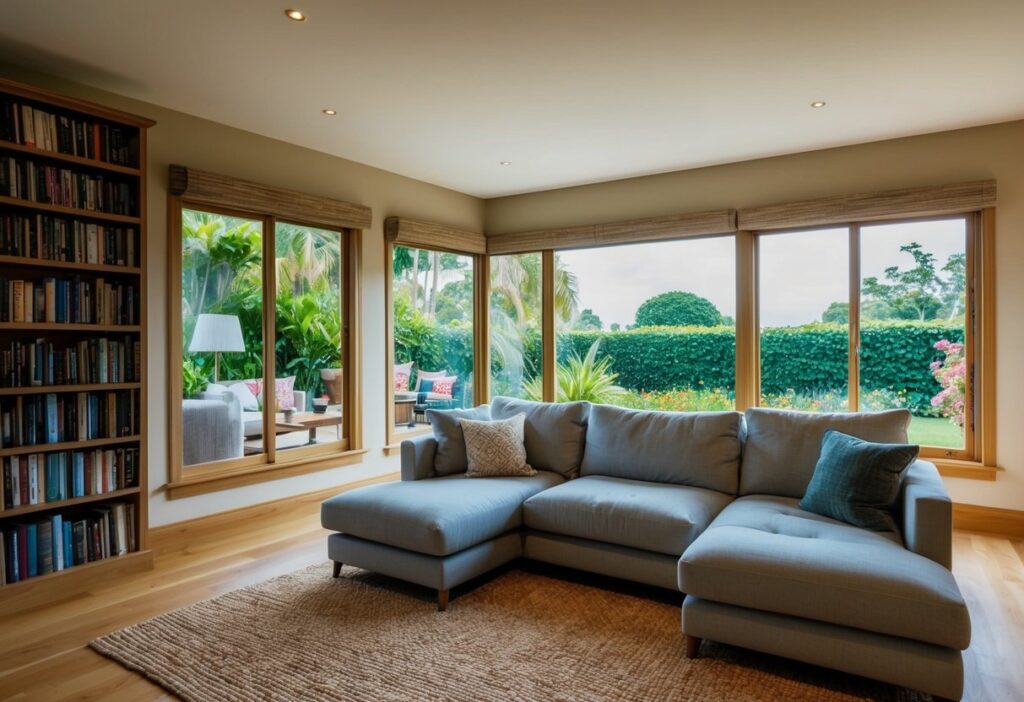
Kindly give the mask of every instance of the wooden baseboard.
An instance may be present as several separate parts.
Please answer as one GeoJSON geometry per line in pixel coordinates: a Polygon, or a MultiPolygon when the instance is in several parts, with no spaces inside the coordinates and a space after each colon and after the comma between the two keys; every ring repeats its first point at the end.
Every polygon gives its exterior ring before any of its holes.
{"type": "Polygon", "coordinates": [[[998,508],[976,505],[953,503],[953,527],[957,529],[995,534],[1012,538],[1024,538],[1024,511],[998,508]]]}
{"type": "Polygon", "coordinates": [[[281,498],[216,513],[153,528],[149,532],[150,545],[153,550],[159,552],[168,540],[186,533],[198,536],[205,532],[220,531],[226,528],[248,528],[272,517],[298,516],[313,509],[326,499],[345,491],[372,484],[396,480],[400,477],[398,472],[390,472],[381,475],[319,490],[281,498]]]}

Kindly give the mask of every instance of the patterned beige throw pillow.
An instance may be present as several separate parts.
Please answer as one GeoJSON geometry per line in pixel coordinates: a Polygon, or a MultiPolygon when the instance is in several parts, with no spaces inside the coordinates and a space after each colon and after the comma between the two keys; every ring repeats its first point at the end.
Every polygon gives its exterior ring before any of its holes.
{"type": "Polygon", "coordinates": [[[526,452],[524,442],[525,412],[507,419],[494,421],[485,421],[465,419],[460,420],[465,441],[468,463],[466,477],[529,476],[537,473],[526,462],[526,452]]]}

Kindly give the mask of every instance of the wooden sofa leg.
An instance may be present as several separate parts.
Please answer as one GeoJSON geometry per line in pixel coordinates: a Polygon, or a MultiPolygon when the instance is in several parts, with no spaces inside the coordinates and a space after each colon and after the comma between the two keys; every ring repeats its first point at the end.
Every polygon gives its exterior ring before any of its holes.
{"type": "Polygon", "coordinates": [[[688,635],[685,635],[685,655],[687,659],[696,659],[698,656],[700,646],[702,642],[701,638],[688,635]]]}
{"type": "Polygon", "coordinates": [[[333,570],[332,577],[337,578],[340,576],[340,572],[343,565],[341,562],[333,561],[333,570]]]}
{"type": "Polygon", "coordinates": [[[442,612],[446,611],[448,605],[449,597],[449,590],[445,589],[439,589],[438,592],[438,611],[442,612]]]}

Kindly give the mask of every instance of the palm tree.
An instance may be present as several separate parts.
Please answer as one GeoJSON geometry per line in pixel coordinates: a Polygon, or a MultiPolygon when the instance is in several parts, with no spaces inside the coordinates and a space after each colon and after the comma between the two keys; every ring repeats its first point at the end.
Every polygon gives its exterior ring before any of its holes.
{"type": "Polygon", "coordinates": [[[326,283],[331,288],[337,288],[340,283],[341,253],[341,237],[339,233],[282,223],[278,223],[276,233],[276,247],[278,288],[290,287],[293,295],[299,295],[319,286],[323,287],[326,283]]]}
{"type": "MultiPolygon", "coordinates": [[[[497,297],[498,303],[521,328],[531,322],[537,323],[541,307],[539,303],[542,283],[541,256],[534,254],[496,256],[491,259],[491,287],[492,297],[497,297]]],[[[570,321],[578,310],[578,283],[575,275],[556,260],[555,279],[555,310],[558,321],[570,321]]]]}

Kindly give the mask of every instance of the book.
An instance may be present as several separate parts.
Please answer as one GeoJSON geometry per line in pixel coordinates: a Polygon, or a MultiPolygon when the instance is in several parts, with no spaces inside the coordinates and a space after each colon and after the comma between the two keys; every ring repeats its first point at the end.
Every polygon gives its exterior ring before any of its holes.
{"type": "Polygon", "coordinates": [[[54,572],[52,523],[48,520],[42,520],[36,523],[38,556],[37,561],[38,564],[37,569],[40,575],[54,572]]]}

